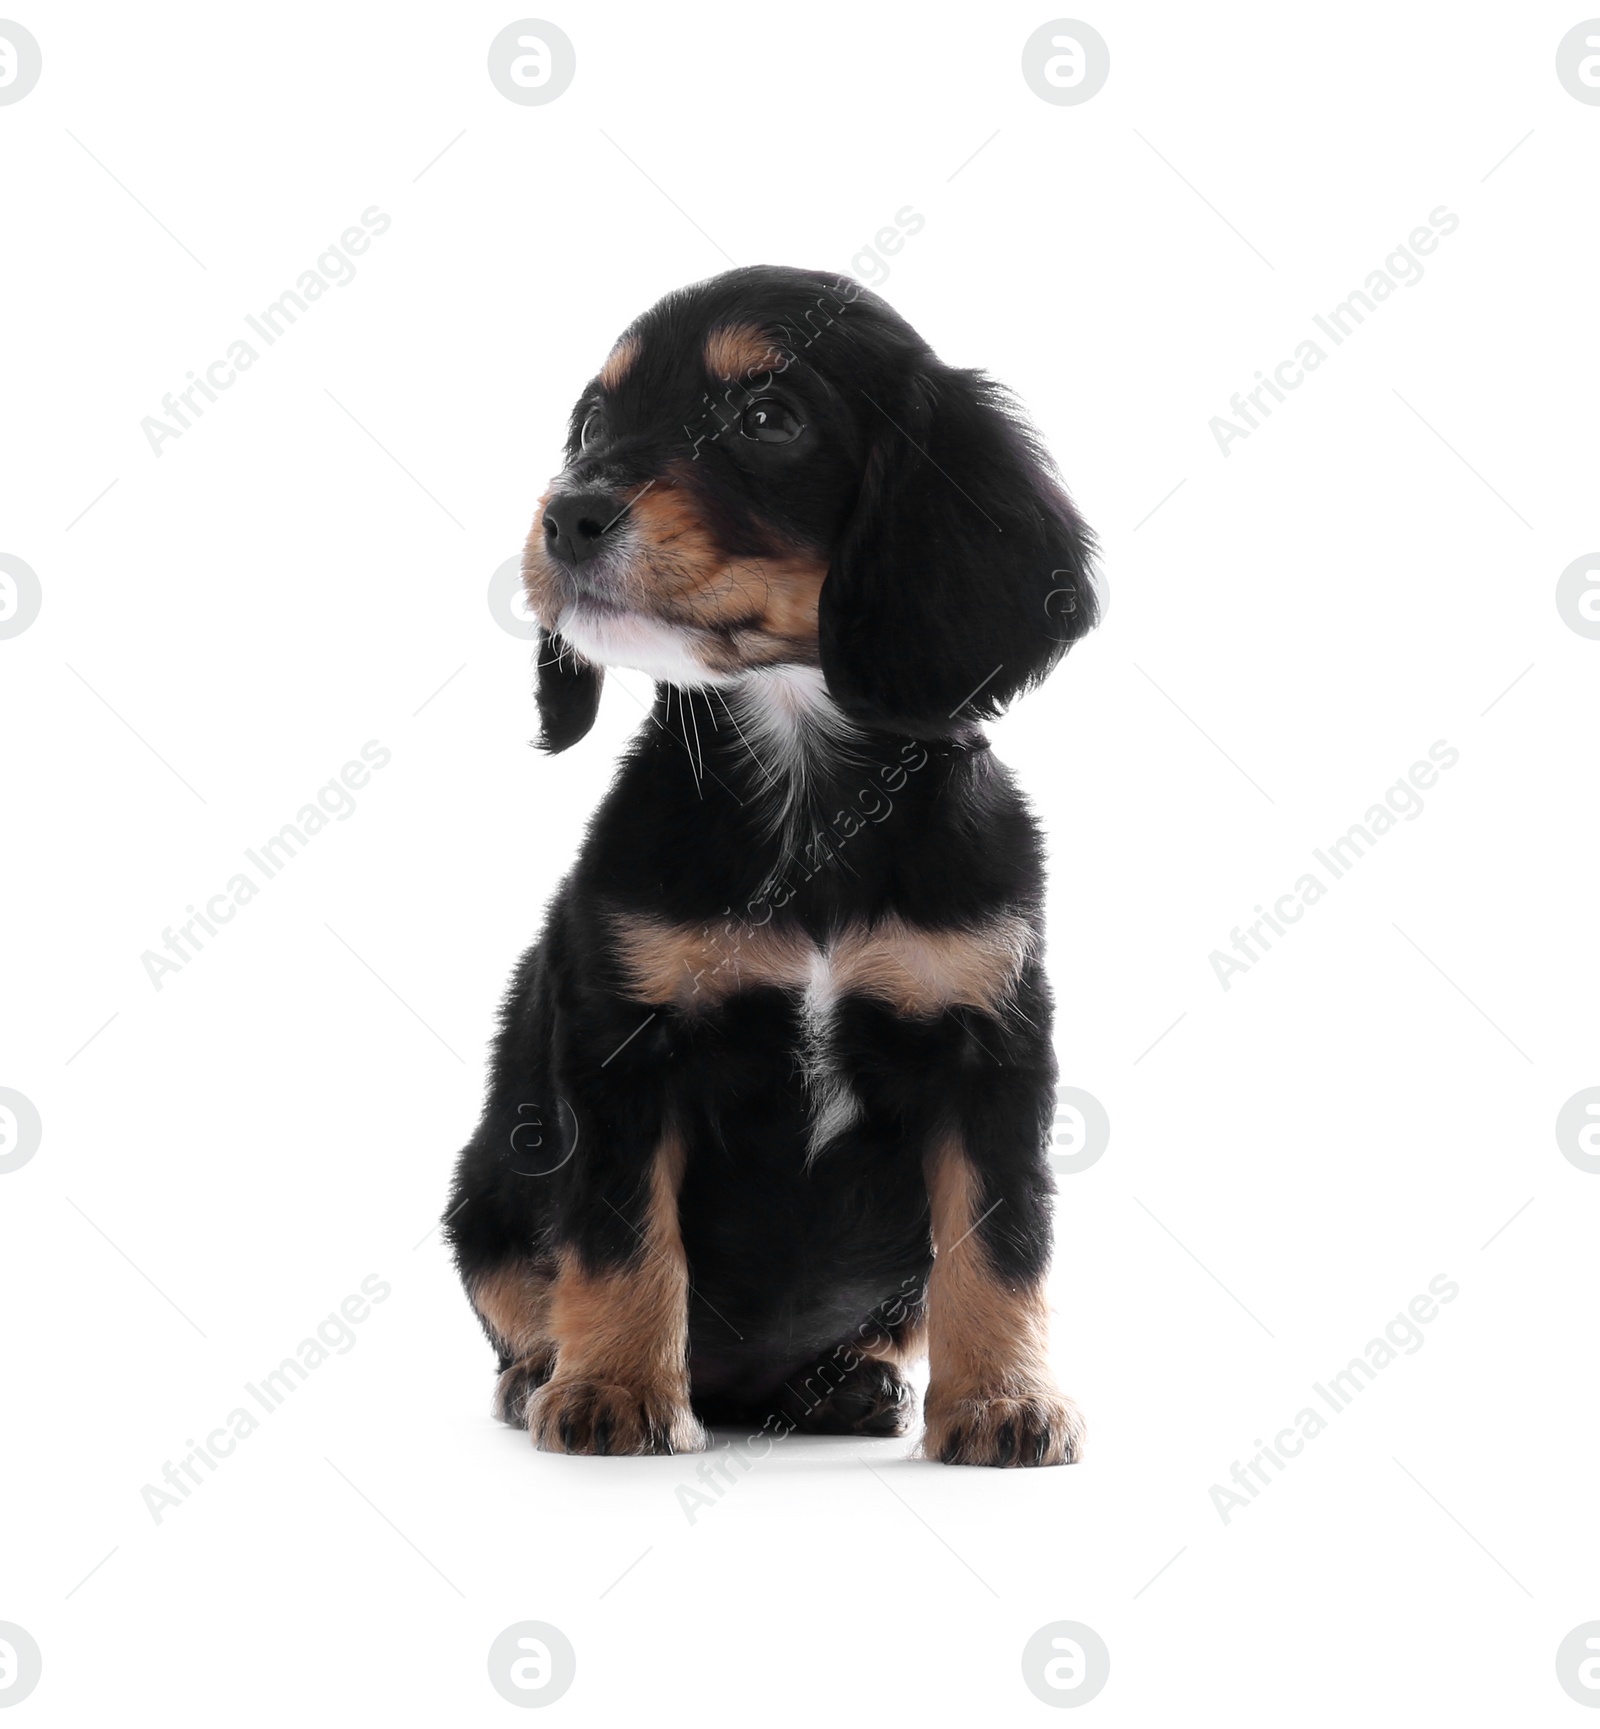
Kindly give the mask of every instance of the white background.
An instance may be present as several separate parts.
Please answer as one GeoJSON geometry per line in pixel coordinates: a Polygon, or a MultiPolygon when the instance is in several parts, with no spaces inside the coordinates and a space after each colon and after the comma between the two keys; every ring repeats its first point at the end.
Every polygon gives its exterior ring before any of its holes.
{"type": "Polygon", "coordinates": [[[6,876],[1,1080],[39,1108],[42,1150],[0,1183],[6,1463],[0,1613],[40,1642],[45,1676],[18,1721],[503,1723],[484,1655],[511,1621],[554,1622],[578,1651],[568,1720],[1047,1719],[1018,1666],[1026,1639],[1050,1620],[1087,1622],[1111,1649],[1102,1724],[1581,1721],[1554,1677],[1556,1644],[1595,1616],[1595,1238],[1600,1184],[1559,1155],[1555,1112],[1597,1073],[1593,896],[1597,643],[1557,614],[1556,575],[1596,545],[1593,201],[1600,119],[1556,81],[1555,44],[1586,13],[1561,6],[1095,7],[1112,74],[1086,105],[1045,104],[1019,70],[1044,8],[549,5],[578,52],[572,88],[549,106],[512,105],[485,73],[506,7],[72,8],[14,1],[44,53],[38,88],[1,112],[5,324],[1,547],[39,573],[41,616],[0,648],[6,876]],[[649,691],[637,674],[612,678],[595,733],[556,761],[534,754],[529,648],[490,617],[487,579],[521,544],[575,395],[623,325],[664,291],[739,261],[841,269],[907,204],[927,218],[880,287],[949,362],[987,367],[1028,403],[1104,547],[1110,618],[995,734],[1049,830],[1062,1075],[1108,1108],[1109,1152],[1061,1187],[1054,1354],[1090,1422],[1090,1457],[1071,1471],[963,1472],[905,1460],[909,1442],[791,1441],[690,1522],[677,1496],[695,1461],[549,1458],[486,1416],[493,1364],[431,1226],[476,1110],[496,1002],[649,691]],[[356,1336],[159,1526],[140,1492],[373,1272],[393,1287],[356,1336]],[[1322,1437],[1225,1526],[1209,1493],[1441,1272],[1461,1294],[1322,1437]],[[394,757],[329,829],[157,992],[139,961],[373,738],[394,757]],[[1207,426],[1442,204],[1460,228],[1257,432],[1222,456],[1207,426]],[[1208,959],[1442,738],[1460,762],[1261,962],[1223,991],[1208,959]],[[139,427],[373,204],[393,227],[195,426],[153,455],[139,427]]]}

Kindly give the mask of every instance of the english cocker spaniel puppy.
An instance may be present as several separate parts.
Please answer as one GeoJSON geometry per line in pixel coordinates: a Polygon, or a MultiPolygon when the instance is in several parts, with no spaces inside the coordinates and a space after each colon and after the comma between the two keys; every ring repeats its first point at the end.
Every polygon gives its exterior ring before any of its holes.
{"type": "Polygon", "coordinates": [[[906,1363],[929,1355],[923,1454],[946,1463],[1031,1466],[1073,1461],[1083,1425],[1048,1368],[1046,1285],[1053,1183],[1046,1159],[1055,1073],[1043,949],[1040,833],[981,725],[1045,675],[1095,619],[1091,540],[1034,436],[996,383],[946,365],[882,299],[846,279],[791,268],[741,268],[669,295],[624,333],[572,410],[564,467],[540,502],[522,567],[539,630],[537,676],[542,748],[565,751],[592,727],[607,664],[649,673],[656,696],[507,995],[481,1121],[457,1168],[446,1225],[466,1291],[500,1359],[496,1412],[552,1452],[643,1455],[704,1448],[706,1423],[873,1436],[902,1434],[912,1418],[906,1363]]]}

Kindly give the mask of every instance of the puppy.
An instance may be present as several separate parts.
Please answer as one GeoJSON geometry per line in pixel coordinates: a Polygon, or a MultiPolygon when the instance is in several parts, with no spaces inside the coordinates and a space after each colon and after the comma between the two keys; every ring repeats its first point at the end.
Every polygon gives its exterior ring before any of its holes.
{"type": "Polygon", "coordinates": [[[543,749],[565,751],[592,727],[607,664],[656,679],[656,697],[505,1000],[482,1120],[459,1160],[446,1221],[461,1278],[499,1359],[496,1412],[551,1452],[649,1454],[704,1448],[706,1422],[869,1436],[905,1433],[912,1415],[906,1363],[927,1351],[924,1456],[953,1464],[1040,1466],[1078,1457],[1083,1423],[1048,1369],[1046,1286],[1053,1182],[1045,1159],[1055,1075],[1042,947],[1041,839],[1019,791],[990,753],[981,723],[1043,677],[1096,618],[1089,537],[1035,439],[999,387],[980,374],[947,367],[882,299],[847,280],[791,268],[739,269],[669,295],[624,333],[572,410],[564,467],[540,502],[522,566],[538,632],[537,685],[543,749]]]}

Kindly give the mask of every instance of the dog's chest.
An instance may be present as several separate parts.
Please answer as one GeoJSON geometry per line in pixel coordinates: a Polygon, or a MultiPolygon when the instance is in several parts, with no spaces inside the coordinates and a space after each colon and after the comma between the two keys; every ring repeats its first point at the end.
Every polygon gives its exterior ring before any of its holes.
{"type": "Polygon", "coordinates": [[[825,1014],[841,997],[858,996],[884,1002],[906,1018],[933,1016],[958,1005],[998,1013],[1012,993],[1033,944],[1030,923],[1017,914],[1001,914],[957,928],[937,929],[914,924],[896,915],[846,922],[818,939],[799,926],[771,920],[758,924],[731,918],[699,924],[666,921],[647,915],[621,914],[613,920],[615,951],[627,995],[638,1001],[691,1014],[706,1012],[747,991],[774,988],[795,995],[808,1019],[825,1014]]]}

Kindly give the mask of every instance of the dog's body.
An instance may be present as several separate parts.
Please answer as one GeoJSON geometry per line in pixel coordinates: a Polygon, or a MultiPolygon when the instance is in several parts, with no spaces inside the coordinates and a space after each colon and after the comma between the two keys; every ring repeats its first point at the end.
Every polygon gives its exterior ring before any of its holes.
{"type": "Polygon", "coordinates": [[[702,1420],[898,1434],[910,1416],[903,1364],[925,1347],[931,1356],[925,1452],[948,1462],[1040,1465],[1076,1457],[1082,1424],[1051,1381],[1045,1350],[1050,1177],[1044,1156],[1055,1076],[1042,948],[1042,856],[1037,829],[977,723],[1046,671],[1093,619],[1088,539],[1035,447],[990,384],[944,367],[881,300],[810,272],[741,270],[669,298],[625,335],[575,410],[566,471],[543,502],[524,566],[540,638],[541,744],[561,750],[589,730],[607,660],[654,673],[658,696],[507,996],[483,1120],[459,1164],[447,1225],[468,1292],[500,1356],[499,1413],[554,1451],[638,1453],[703,1446],[702,1420]]]}

